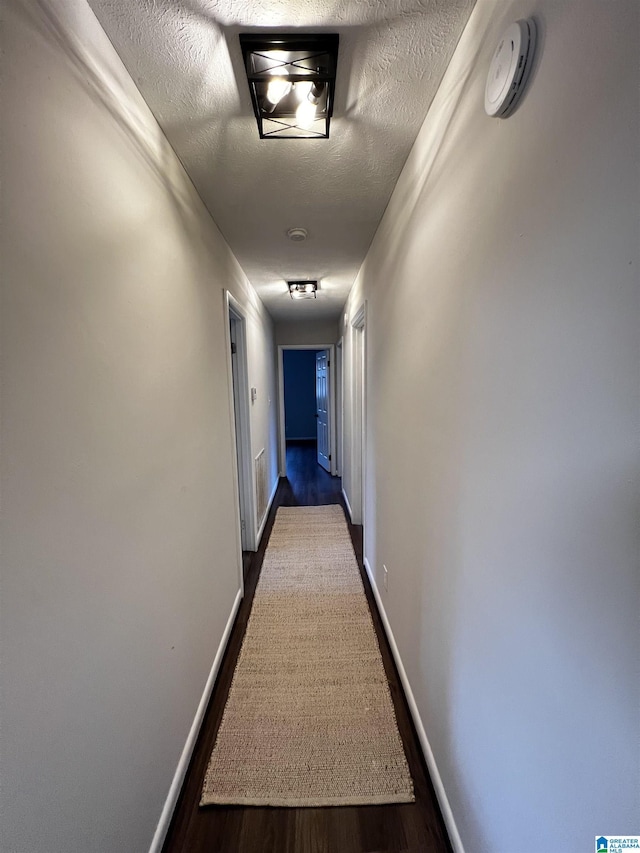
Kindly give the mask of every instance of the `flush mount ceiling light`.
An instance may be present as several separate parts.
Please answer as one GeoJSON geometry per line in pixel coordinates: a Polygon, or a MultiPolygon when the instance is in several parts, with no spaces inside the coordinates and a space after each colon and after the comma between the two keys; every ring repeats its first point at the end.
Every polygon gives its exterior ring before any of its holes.
{"type": "Polygon", "coordinates": [[[328,138],[330,121],[333,109],[338,45],[338,34],[254,34],[240,34],[240,42],[260,138],[265,139],[305,139],[328,138]]]}
{"type": "Polygon", "coordinates": [[[317,281],[289,281],[288,284],[290,295],[292,299],[317,299],[317,281]]]}

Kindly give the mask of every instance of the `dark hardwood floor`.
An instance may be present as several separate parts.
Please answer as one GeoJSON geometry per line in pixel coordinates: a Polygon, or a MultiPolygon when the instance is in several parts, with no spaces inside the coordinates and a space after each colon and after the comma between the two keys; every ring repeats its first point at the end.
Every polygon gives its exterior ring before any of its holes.
{"type": "Polygon", "coordinates": [[[259,550],[246,561],[245,595],[235,623],[162,853],[327,853],[450,853],[451,848],[395,667],[362,562],[362,528],[351,525],[345,512],[378,638],[395,708],[399,728],[414,781],[416,802],[412,804],[354,807],[308,808],[274,808],[214,806],[201,809],[198,805],[202,783],[223,711],[246,626],[262,562],[277,508],[283,506],[343,503],[340,478],[330,477],[315,461],[315,446],[306,443],[291,443],[287,448],[287,478],[280,481],[259,550]]]}

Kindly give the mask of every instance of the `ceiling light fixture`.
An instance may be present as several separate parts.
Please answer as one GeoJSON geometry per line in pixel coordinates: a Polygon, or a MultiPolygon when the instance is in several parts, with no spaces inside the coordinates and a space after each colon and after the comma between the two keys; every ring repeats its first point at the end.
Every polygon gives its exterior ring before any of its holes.
{"type": "Polygon", "coordinates": [[[287,282],[291,298],[294,299],[317,299],[317,281],[290,281],[287,282]]]}
{"type": "Polygon", "coordinates": [[[330,121],[333,109],[338,46],[339,38],[337,34],[240,34],[240,42],[260,139],[305,139],[328,138],[330,121]]]}

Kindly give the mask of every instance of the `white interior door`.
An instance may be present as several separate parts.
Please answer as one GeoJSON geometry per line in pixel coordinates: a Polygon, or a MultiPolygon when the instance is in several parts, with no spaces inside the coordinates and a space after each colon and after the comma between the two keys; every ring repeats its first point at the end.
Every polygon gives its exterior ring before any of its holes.
{"type": "Polygon", "coordinates": [[[328,374],[329,369],[328,352],[324,350],[316,353],[316,407],[317,429],[317,462],[330,473],[331,467],[330,436],[330,424],[328,374]]]}

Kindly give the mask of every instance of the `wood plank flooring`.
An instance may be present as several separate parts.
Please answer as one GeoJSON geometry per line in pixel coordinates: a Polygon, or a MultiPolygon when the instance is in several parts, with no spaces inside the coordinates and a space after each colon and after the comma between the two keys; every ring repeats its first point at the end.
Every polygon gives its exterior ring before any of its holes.
{"type": "Polygon", "coordinates": [[[303,443],[287,445],[287,478],[280,481],[259,550],[246,561],[245,595],[236,620],[162,853],[451,853],[451,848],[395,667],[362,563],[362,528],[348,524],[372,614],[393,699],[400,732],[415,785],[416,800],[414,804],[355,807],[318,808],[271,808],[215,806],[200,809],[198,805],[202,783],[223,711],[246,626],[265,550],[278,506],[343,504],[340,479],[330,476],[315,461],[315,446],[303,443]]]}

